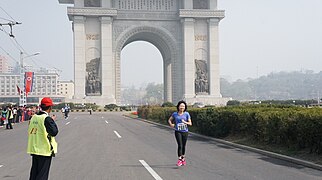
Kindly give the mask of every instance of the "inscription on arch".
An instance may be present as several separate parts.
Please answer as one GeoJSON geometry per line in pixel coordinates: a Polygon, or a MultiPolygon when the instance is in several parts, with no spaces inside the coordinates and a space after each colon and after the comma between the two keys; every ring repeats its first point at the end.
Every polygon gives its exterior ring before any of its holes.
{"type": "Polygon", "coordinates": [[[176,0],[115,0],[114,3],[115,8],[122,10],[138,10],[157,11],[176,11],[177,9],[177,5],[176,0]]]}

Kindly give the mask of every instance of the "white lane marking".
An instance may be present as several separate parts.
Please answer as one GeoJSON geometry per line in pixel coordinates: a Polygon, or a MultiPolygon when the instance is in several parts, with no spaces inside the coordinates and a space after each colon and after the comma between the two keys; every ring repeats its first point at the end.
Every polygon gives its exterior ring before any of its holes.
{"type": "Polygon", "coordinates": [[[114,131],[114,133],[119,137],[117,138],[121,138],[121,137],[117,131],[114,131]]]}
{"type": "Polygon", "coordinates": [[[0,165],[0,168],[4,166],[2,165],[0,165]]]}
{"type": "Polygon", "coordinates": [[[100,117],[103,119],[105,117],[100,117]]]}
{"type": "Polygon", "coordinates": [[[162,179],[149,165],[143,160],[139,160],[140,162],[149,172],[156,180],[162,180],[162,179]]]}
{"type": "Polygon", "coordinates": [[[70,124],[70,122],[68,122],[64,125],[66,125],[70,124]]]}
{"type": "Polygon", "coordinates": [[[108,123],[108,121],[104,121],[106,122],[107,125],[108,123]]]}

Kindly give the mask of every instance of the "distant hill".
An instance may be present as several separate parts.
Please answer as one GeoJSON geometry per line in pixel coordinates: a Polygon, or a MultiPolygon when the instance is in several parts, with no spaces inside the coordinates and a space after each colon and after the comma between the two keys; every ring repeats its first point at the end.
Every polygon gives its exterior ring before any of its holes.
{"type": "Polygon", "coordinates": [[[271,73],[266,76],[262,76],[258,79],[242,80],[238,80],[234,82],[230,83],[225,79],[221,78],[221,93],[223,97],[231,97],[236,100],[278,100],[301,99],[317,99],[322,97],[322,70],[318,73],[314,73],[313,71],[309,71],[303,72],[296,71],[292,72],[285,72],[271,73]]]}

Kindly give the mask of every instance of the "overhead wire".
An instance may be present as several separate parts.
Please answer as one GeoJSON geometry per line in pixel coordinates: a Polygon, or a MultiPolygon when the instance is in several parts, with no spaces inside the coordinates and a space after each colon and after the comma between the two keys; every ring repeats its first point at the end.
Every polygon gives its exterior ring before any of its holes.
{"type": "Polygon", "coordinates": [[[3,48],[0,46],[0,50],[1,49],[13,60],[18,63],[20,62],[18,61],[12,56],[3,48]]]}
{"type": "Polygon", "coordinates": [[[6,35],[10,36],[11,35],[7,32],[6,31],[1,25],[0,27],[0,31],[3,31],[6,35]]]}
{"type": "MultiPolygon", "coordinates": [[[[0,17],[0,19],[4,19],[3,20],[12,22],[13,21],[5,18],[0,17]]],[[[0,24],[1,24],[1,23],[0,22],[0,24]]]]}
{"type": "MultiPolygon", "coordinates": [[[[13,41],[11,37],[10,40],[11,42],[15,47],[16,48],[20,51],[18,52],[21,52],[21,50],[19,46],[14,42],[13,41]]],[[[2,28],[2,30],[0,27],[0,30],[4,32],[5,34],[9,35],[9,34],[6,30],[2,28]]]]}
{"type": "MultiPolygon", "coordinates": [[[[16,62],[18,62],[11,54],[2,47],[0,45],[0,50],[1,48],[3,52],[4,51],[6,55],[7,55],[11,58],[10,59],[16,62]]],[[[0,31],[2,31],[6,34],[9,35],[9,34],[5,29],[1,28],[0,27],[0,31]]],[[[10,39],[12,43],[17,47],[15,48],[19,48],[15,45],[14,41],[13,43],[11,39],[10,39]]]]}
{"type": "Polygon", "coordinates": [[[0,9],[1,9],[15,22],[17,21],[11,16],[9,15],[11,14],[7,13],[0,5],[0,9]]]}
{"type": "MultiPolygon", "coordinates": [[[[11,37],[10,39],[11,41],[14,45],[19,51],[21,54],[21,52],[27,55],[31,55],[30,54],[26,52],[26,51],[22,46],[17,40],[14,36],[10,36],[13,34],[8,33],[5,29],[1,28],[0,29],[2,31],[11,37]],[[13,41],[14,39],[14,43],[13,41]]],[[[4,18],[0,17],[0,19],[1,19],[15,23],[19,24],[18,23],[8,12],[6,12],[0,5],[0,9],[5,12],[5,14],[11,18],[13,20],[11,20],[4,18]]],[[[61,72],[61,70],[45,62],[44,64],[46,64],[50,67],[56,70],[57,71],[61,72]]],[[[2,50],[6,52],[6,54],[10,56],[14,61],[19,62],[14,58],[6,51],[1,47],[2,50]]],[[[36,62],[32,56],[31,58],[32,62],[37,66],[40,67],[36,62]]]]}
{"type": "Polygon", "coordinates": [[[18,49],[19,49],[19,51],[24,53],[28,55],[30,54],[26,53],[25,49],[20,45],[20,43],[17,41],[17,39],[14,37],[12,39],[14,40],[16,45],[19,47],[18,49]],[[21,49],[20,49],[21,48],[21,49]]]}
{"type": "MultiPolygon", "coordinates": [[[[24,54],[28,55],[30,54],[26,52],[26,51],[22,46],[17,40],[15,37],[11,37],[13,38],[10,38],[10,40],[15,47],[19,52],[23,52],[24,54]]],[[[17,62],[18,62],[16,59],[12,58],[12,56],[6,51],[2,48],[7,54],[8,56],[9,54],[11,58],[17,62]]],[[[2,28],[3,29],[0,29],[2,31],[6,34],[9,35],[9,34],[6,30],[2,28]]],[[[32,59],[32,60],[37,66],[37,63],[32,59]]]]}

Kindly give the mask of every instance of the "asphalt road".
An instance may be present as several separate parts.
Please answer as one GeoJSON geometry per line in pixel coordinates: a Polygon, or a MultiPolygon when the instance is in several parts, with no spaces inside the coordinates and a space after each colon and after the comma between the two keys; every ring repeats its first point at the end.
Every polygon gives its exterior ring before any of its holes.
{"type": "MultiPolygon", "coordinates": [[[[177,147],[173,130],[156,125],[125,117],[119,112],[104,112],[91,115],[87,113],[71,113],[68,120],[63,120],[62,115],[58,114],[57,123],[60,130],[56,139],[58,143],[58,154],[53,159],[49,179],[54,180],[149,180],[159,179],[170,180],[176,179],[193,180],[313,180],[322,180],[322,171],[312,169],[244,150],[232,147],[190,135],[188,140],[186,154],[187,166],[176,167],[177,155],[177,147]]],[[[28,122],[15,124],[13,130],[6,130],[0,127],[0,179],[24,180],[29,178],[29,174],[31,163],[31,157],[26,153],[27,139],[27,130],[28,122]]]]}

